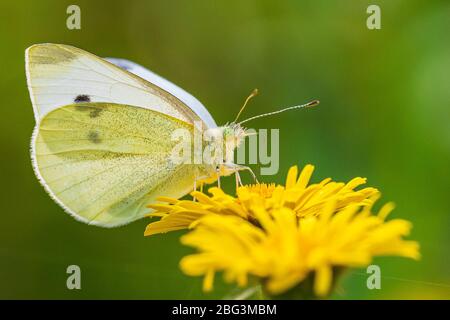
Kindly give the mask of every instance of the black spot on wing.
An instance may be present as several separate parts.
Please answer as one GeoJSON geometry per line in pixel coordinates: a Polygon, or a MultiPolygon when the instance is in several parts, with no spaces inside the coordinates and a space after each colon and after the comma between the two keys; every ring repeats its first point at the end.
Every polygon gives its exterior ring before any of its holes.
{"type": "Polygon", "coordinates": [[[91,111],[89,113],[90,118],[95,118],[99,116],[102,111],[102,109],[97,107],[92,107],[91,111]]]}
{"type": "Polygon", "coordinates": [[[99,133],[96,131],[90,131],[88,135],[88,139],[92,142],[96,144],[100,143],[101,141],[99,133]]]}
{"type": "Polygon", "coordinates": [[[89,117],[92,118],[96,118],[100,115],[103,110],[102,108],[98,106],[88,105],[79,104],[75,106],[76,111],[89,112],[89,117]]]}
{"type": "Polygon", "coordinates": [[[89,96],[90,95],[82,94],[77,96],[76,96],[74,100],[75,103],[86,102],[90,102],[91,100],[89,96]]]}

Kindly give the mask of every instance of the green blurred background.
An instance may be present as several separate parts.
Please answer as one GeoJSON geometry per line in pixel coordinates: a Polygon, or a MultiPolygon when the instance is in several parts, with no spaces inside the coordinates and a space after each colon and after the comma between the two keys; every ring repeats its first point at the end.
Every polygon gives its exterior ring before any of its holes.
{"type": "Polygon", "coordinates": [[[446,1],[355,1],[255,1],[2,1],[0,25],[1,61],[0,93],[1,99],[1,153],[0,298],[60,298],[64,299],[93,298],[222,298],[231,289],[217,277],[214,294],[201,293],[201,280],[184,276],[178,268],[180,258],[191,251],[178,243],[181,232],[146,238],[142,234],[148,221],[142,220],[118,229],[103,229],[82,224],[65,214],[47,195],[36,179],[30,163],[29,145],[34,119],[26,85],[24,66],[24,49],[35,43],[50,42],[71,44],[101,56],[123,57],[138,62],[179,85],[200,99],[208,108],[219,124],[232,120],[245,98],[255,86],[261,93],[246,111],[244,117],[304,102],[314,98],[321,99],[320,108],[298,111],[252,122],[254,128],[280,128],[280,170],[278,175],[263,180],[283,182],[289,165],[316,164],[315,181],[330,176],[337,180],[347,181],[355,176],[366,176],[370,184],[383,190],[383,202],[394,200],[398,206],[391,216],[410,219],[415,224],[411,238],[420,241],[423,258],[418,262],[400,258],[376,259],[382,270],[382,289],[370,291],[366,287],[365,269],[347,275],[334,297],[338,299],[450,298],[449,168],[450,158],[450,3],[446,1]],[[66,267],[72,264],[80,265],[82,272],[82,290],[66,289],[66,267]],[[382,11],[382,30],[368,30],[366,9],[369,4],[379,4],[382,11]],[[77,3],[81,8],[81,30],[67,30],[66,25],[66,7],[77,3]]]}

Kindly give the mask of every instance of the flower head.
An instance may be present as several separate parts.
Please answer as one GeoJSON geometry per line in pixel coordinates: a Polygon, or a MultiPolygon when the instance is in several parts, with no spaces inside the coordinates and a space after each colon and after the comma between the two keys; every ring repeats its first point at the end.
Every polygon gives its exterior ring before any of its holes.
{"type": "Polygon", "coordinates": [[[314,168],[312,165],[306,165],[299,175],[297,166],[291,167],[288,173],[285,185],[265,184],[259,184],[243,186],[238,188],[236,197],[227,194],[219,188],[209,188],[210,196],[198,191],[191,192],[196,201],[167,198],[158,198],[163,203],[148,205],[155,211],[148,216],[161,218],[160,220],[149,224],[146,229],[145,235],[150,235],[187,228],[195,221],[208,214],[215,214],[240,217],[253,223],[258,223],[253,209],[255,206],[262,207],[269,212],[285,208],[293,211],[297,217],[304,218],[318,215],[326,204],[333,201],[338,210],[350,205],[357,205],[366,206],[372,203],[371,197],[378,193],[377,189],[368,187],[359,190],[355,189],[365,183],[366,179],[357,177],[347,183],[333,182],[329,177],[316,184],[309,184],[314,168]]]}
{"type": "Polygon", "coordinates": [[[391,204],[385,205],[376,216],[370,213],[371,207],[360,203],[343,206],[334,198],[306,217],[300,217],[294,207],[281,206],[274,209],[266,209],[263,202],[252,205],[252,214],[258,225],[237,215],[209,214],[196,221],[194,230],[182,237],[182,243],[196,248],[199,252],[182,258],[180,265],[185,274],[195,276],[204,275],[204,290],[211,290],[215,271],[223,271],[225,280],[231,282],[235,282],[240,286],[246,286],[250,276],[260,279],[269,295],[277,295],[294,287],[310,276],[314,276],[314,291],[317,296],[324,296],[329,292],[333,279],[333,269],[341,267],[361,267],[370,264],[374,256],[387,255],[403,256],[415,259],[419,258],[419,251],[417,242],[403,240],[402,237],[409,234],[412,225],[407,221],[398,219],[385,221],[386,216],[393,208],[391,204]]]}
{"type": "Polygon", "coordinates": [[[204,276],[204,291],[212,290],[215,273],[222,272],[226,281],[236,283],[242,287],[247,286],[250,279],[256,279],[269,295],[275,296],[289,292],[305,292],[319,297],[326,296],[330,291],[338,271],[350,267],[363,267],[371,263],[374,256],[393,255],[419,259],[418,242],[403,240],[404,236],[408,235],[412,226],[408,221],[399,219],[386,221],[386,217],[393,208],[393,204],[386,204],[376,215],[372,214],[372,207],[379,195],[379,191],[371,187],[356,189],[366,181],[362,178],[356,178],[347,183],[339,183],[327,179],[315,184],[309,183],[314,167],[308,164],[299,174],[296,166],[290,168],[285,185],[265,184],[246,185],[238,188],[236,196],[229,195],[219,188],[209,188],[210,196],[198,191],[191,193],[197,201],[161,198],[162,203],[148,206],[156,211],[150,216],[160,216],[162,220],[148,224],[145,234],[150,235],[189,227],[193,230],[181,238],[183,244],[196,248],[197,252],[183,258],[180,263],[181,269],[187,274],[193,276],[204,276]]]}

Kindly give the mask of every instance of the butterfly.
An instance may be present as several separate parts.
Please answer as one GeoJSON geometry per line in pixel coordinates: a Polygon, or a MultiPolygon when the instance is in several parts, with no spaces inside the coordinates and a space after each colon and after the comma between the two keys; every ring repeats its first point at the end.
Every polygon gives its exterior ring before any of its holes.
{"type": "MultiPolygon", "coordinates": [[[[27,82],[36,122],[31,141],[31,157],[34,170],[39,180],[52,199],[77,220],[93,225],[104,227],[115,227],[129,223],[145,216],[150,210],[145,206],[162,196],[179,198],[191,192],[198,181],[213,182],[223,176],[235,173],[237,178],[239,170],[251,170],[247,167],[233,163],[233,154],[215,156],[207,163],[174,163],[170,161],[172,151],[177,143],[172,137],[173,131],[182,129],[192,134],[198,131],[209,132],[210,144],[217,146],[225,141],[233,141],[231,149],[237,148],[247,134],[241,124],[249,120],[295,108],[314,106],[318,101],[313,101],[305,105],[292,107],[221,126],[217,125],[210,113],[198,100],[184,90],[156,74],[133,62],[124,59],[108,58],[103,59],[73,46],[58,44],[37,44],[28,48],[25,53],[27,82]]],[[[248,101],[254,93],[246,101],[238,116],[248,101]]]]}

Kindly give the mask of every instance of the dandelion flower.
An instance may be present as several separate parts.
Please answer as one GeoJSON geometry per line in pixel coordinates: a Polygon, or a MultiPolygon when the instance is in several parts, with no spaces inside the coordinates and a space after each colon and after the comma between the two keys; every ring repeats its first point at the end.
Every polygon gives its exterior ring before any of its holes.
{"type": "MultiPolygon", "coordinates": [[[[226,281],[234,282],[243,288],[249,284],[249,277],[259,279],[266,293],[272,296],[276,296],[297,287],[307,279],[313,278],[313,293],[319,297],[324,297],[329,293],[333,283],[334,271],[340,268],[355,267],[363,267],[369,265],[375,256],[393,255],[419,259],[419,248],[417,242],[404,240],[404,236],[408,235],[412,226],[410,222],[399,219],[385,221],[386,216],[394,207],[390,204],[385,205],[376,216],[371,213],[371,205],[365,205],[362,200],[343,206],[342,200],[335,197],[323,205],[315,208],[314,213],[304,215],[305,211],[296,210],[297,206],[278,206],[270,211],[265,206],[264,201],[255,201],[243,207],[251,211],[256,224],[238,214],[225,214],[221,211],[215,214],[205,215],[195,223],[195,228],[181,238],[183,244],[196,248],[199,252],[183,258],[180,263],[182,271],[191,276],[204,276],[204,291],[212,290],[214,276],[215,272],[223,272],[226,281]]],[[[253,191],[245,189],[247,193],[253,191]]],[[[292,187],[293,181],[288,185],[292,187]]]]}
{"type": "Polygon", "coordinates": [[[210,197],[203,192],[195,191],[190,194],[197,200],[180,200],[169,198],[158,198],[162,203],[148,205],[154,211],[148,216],[161,218],[160,220],[149,224],[145,231],[145,236],[188,228],[191,224],[207,214],[215,214],[240,217],[253,223],[258,223],[252,208],[257,204],[270,212],[284,208],[292,210],[298,218],[304,218],[318,215],[326,204],[332,201],[336,204],[336,209],[341,209],[351,205],[367,206],[372,203],[371,197],[378,193],[377,189],[368,187],[358,190],[355,189],[365,183],[366,179],[357,177],[346,183],[331,181],[330,177],[316,184],[309,184],[314,168],[312,165],[306,165],[299,175],[297,166],[291,167],[288,173],[285,185],[265,184],[259,184],[243,186],[238,188],[236,197],[227,194],[219,188],[214,187],[209,189],[210,197]]]}

